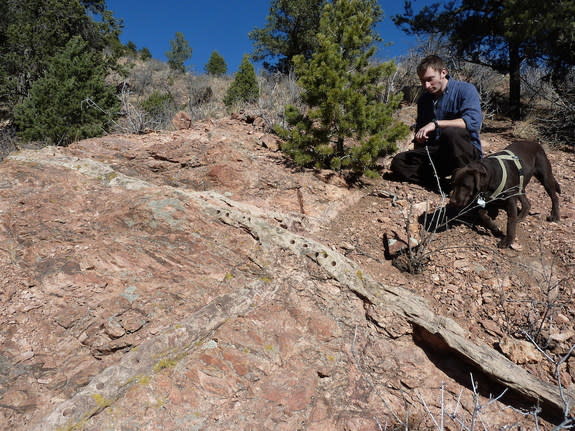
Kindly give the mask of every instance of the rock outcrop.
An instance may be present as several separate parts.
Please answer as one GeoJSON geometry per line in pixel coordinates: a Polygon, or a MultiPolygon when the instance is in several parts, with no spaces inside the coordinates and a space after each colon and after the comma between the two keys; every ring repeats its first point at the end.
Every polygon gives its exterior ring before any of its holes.
{"type": "Polygon", "coordinates": [[[439,417],[456,421],[493,409],[483,419],[490,427],[525,423],[532,419],[503,406],[542,407],[541,417],[558,424],[575,400],[573,392],[539,377],[511,361],[453,320],[435,312],[429,302],[405,287],[389,285],[325,240],[322,232],[345,209],[356,205],[366,194],[327,174],[291,171],[280,154],[265,144],[269,136],[249,125],[223,120],[175,132],[142,136],[112,136],[79,142],[67,148],[48,148],[11,154],[0,166],[0,266],[2,270],[0,356],[0,425],[13,430],[109,429],[170,430],[193,429],[356,430],[383,429],[407,423],[429,426],[439,417]]]}

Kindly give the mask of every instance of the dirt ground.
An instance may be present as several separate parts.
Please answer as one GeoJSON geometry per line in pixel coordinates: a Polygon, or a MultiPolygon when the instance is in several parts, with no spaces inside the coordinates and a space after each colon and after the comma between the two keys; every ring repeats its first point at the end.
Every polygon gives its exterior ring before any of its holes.
{"type": "MultiPolygon", "coordinates": [[[[370,270],[377,279],[388,284],[404,286],[428,299],[436,313],[451,317],[467,330],[543,379],[557,383],[556,365],[561,362],[559,373],[563,384],[569,386],[575,382],[575,357],[568,355],[575,343],[575,239],[573,227],[575,220],[575,156],[572,149],[545,148],[560,188],[561,221],[556,223],[545,221],[551,210],[551,201],[540,183],[533,177],[525,191],[532,205],[529,216],[519,224],[517,238],[511,249],[497,249],[498,239],[481,227],[454,221],[449,228],[425,229],[425,223],[448,218],[444,209],[449,198],[414,185],[380,179],[366,184],[366,193],[359,203],[339,214],[322,233],[322,240],[342,249],[346,255],[370,270]],[[421,244],[394,257],[385,255],[387,238],[407,241],[407,234],[421,244]]],[[[486,125],[482,134],[482,141],[486,155],[502,149],[513,139],[511,123],[495,121],[486,125]]],[[[495,223],[505,232],[506,214],[501,211],[495,223]]]]}

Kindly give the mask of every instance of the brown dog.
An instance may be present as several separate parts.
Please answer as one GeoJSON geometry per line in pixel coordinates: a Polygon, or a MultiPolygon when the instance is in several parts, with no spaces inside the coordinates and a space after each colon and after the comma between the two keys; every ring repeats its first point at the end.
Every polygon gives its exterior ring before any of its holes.
{"type": "Polygon", "coordinates": [[[477,205],[479,206],[479,215],[483,224],[497,235],[503,237],[497,246],[501,248],[509,247],[515,239],[517,222],[527,216],[530,206],[524,190],[533,175],[541,182],[552,201],[551,215],[547,217],[547,221],[558,221],[560,217],[557,193],[560,193],[560,187],[553,175],[550,163],[541,145],[533,141],[517,141],[510,145],[503,151],[470,163],[454,172],[452,180],[452,191],[450,197],[450,205],[457,208],[468,210],[477,205]],[[498,209],[505,209],[508,217],[505,236],[492,220],[497,216],[498,209]],[[521,204],[521,209],[518,213],[518,200],[521,204]]]}

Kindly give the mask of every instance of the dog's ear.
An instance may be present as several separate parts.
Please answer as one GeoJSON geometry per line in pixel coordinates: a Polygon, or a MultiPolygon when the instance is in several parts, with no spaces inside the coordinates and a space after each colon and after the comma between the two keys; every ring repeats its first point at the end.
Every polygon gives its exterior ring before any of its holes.
{"type": "Polygon", "coordinates": [[[480,193],[487,184],[487,171],[484,166],[480,165],[476,167],[475,167],[473,171],[474,178],[475,182],[475,193],[480,193]]]}

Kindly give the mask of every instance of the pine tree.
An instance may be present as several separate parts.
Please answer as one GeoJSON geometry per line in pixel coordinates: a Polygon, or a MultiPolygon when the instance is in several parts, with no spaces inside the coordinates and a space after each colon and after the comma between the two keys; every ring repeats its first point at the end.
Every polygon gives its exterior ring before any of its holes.
{"type": "Polygon", "coordinates": [[[14,108],[15,121],[21,137],[28,140],[40,140],[57,145],[67,145],[76,140],[100,135],[104,132],[109,121],[118,110],[118,102],[113,88],[105,83],[106,67],[101,54],[89,48],[87,43],[79,37],[73,37],[63,50],[49,60],[46,75],[33,83],[29,96],[14,108]]]}
{"type": "Polygon", "coordinates": [[[234,80],[231,84],[224,98],[224,104],[229,107],[238,102],[252,103],[256,102],[259,97],[259,88],[254,68],[250,61],[248,54],[244,55],[238,71],[235,75],[234,80]]]}
{"type": "MultiPolygon", "coordinates": [[[[0,98],[5,98],[11,107],[26,97],[33,83],[45,73],[48,60],[64,47],[73,36],[80,36],[94,49],[103,50],[119,35],[119,24],[109,11],[105,11],[105,0],[1,0],[0,5],[0,69],[3,69],[6,78],[4,84],[0,83],[0,98]]],[[[110,63],[115,60],[110,58],[110,63]]]]}
{"type": "Polygon", "coordinates": [[[165,53],[168,60],[168,64],[171,69],[178,72],[185,73],[185,67],[184,62],[191,58],[192,54],[192,49],[182,33],[177,31],[174,39],[170,41],[171,50],[165,53]]]}
{"type": "Polygon", "coordinates": [[[125,45],[125,50],[127,55],[133,57],[135,57],[137,54],[137,45],[132,41],[128,41],[125,45]]]}
{"type": "Polygon", "coordinates": [[[152,58],[152,55],[149,49],[145,47],[141,49],[138,51],[141,60],[146,61],[152,58]]]}
{"type": "Polygon", "coordinates": [[[272,0],[266,26],[262,28],[257,28],[250,32],[248,36],[254,43],[253,59],[257,61],[263,60],[263,66],[267,71],[286,73],[293,69],[293,56],[302,55],[306,58],[310,58],[317,45],[316,35],[319,24],[322,7],[328,0],[272,0]]]}
{"type": "Polygon", "coordinates": [[[309,108],[304,114],[292,106],[286,108],[286,117],[291,128],[276,130],[288,142],[283,148],[299,165],[319,168],[348,169],[357,174],[376,175],[376,158],[396,150],[395,141],[406,135],[407,127],[393,119],[393,113],[399,107],[400,95],[391,96],[386,102],[381,101],[385,88],[383,82],[394,72],[395,66],[392,62],[376,64],[370,61],[375,52],[374,42],[380,40],[374,29],[382,14],[376,0],[337,0],[324,6],[318,34],[318,48],[308,62],[302,55],[294,58],[296,76],[303,91],[302,100],[309,108]]]}
{"type": "Polygon", "coordinates": [[[217,51],[213,51],[210,57],[208,62],[205,66],[205,72],[210,75],[217,76],[221,76],[227,74],[227,67],[226,63],[224,59],[217,51]]]}

